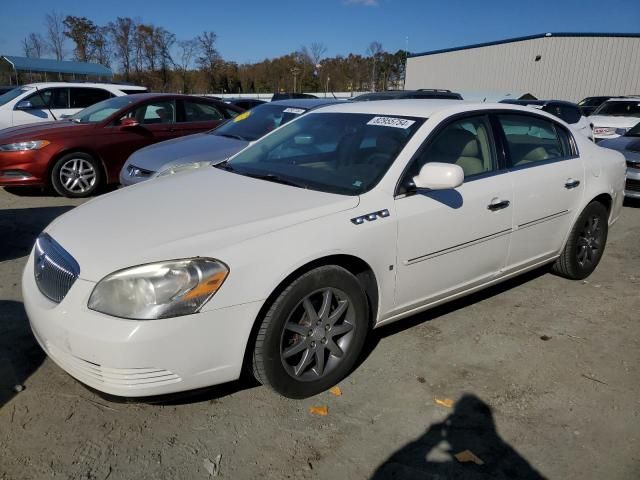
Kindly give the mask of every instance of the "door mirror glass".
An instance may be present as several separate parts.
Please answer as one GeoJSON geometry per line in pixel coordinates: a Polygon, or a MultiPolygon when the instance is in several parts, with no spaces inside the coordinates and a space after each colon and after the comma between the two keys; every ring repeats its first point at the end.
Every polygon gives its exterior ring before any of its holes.
{"type": "Polygon", "coordinates": [[[138,121],[134,118],[123,118],[120,123],[120,127],[124,129],[137,127],[140,125],[138,121]]]}
{"type": "Polygon", "coordinates": [[[32,102],[28,100],[24,100],[19,102],[18,102],[16,106],[15,107],[16,110],[28,110],[33,108],[32,102]]]}
{"type": "Polygon", "coordinates": [[[423,165],[418,175],[413,177],[413,181],[416,188],[421,189],[440,190],[453,189],[458,187],[463,184],[464,178],[464,171],[459,165],[446,163],[435,162],[431,162],[423,165]]]}

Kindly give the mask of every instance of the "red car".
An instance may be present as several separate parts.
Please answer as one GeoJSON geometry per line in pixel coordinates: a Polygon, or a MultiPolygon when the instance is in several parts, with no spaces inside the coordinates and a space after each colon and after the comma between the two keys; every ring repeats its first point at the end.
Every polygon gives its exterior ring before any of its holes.
{"type": "Polygon", "coordinates": [[[64,120],[14,127],[0,130],[0,186],[52,186],[59,195],[70,197],[85,197],[91,195],[102,185],[117,182],[120,170],[131,153],[150,144],[208,130],[243,111],[238,107],[209,98],[170,94],[135,94],[112,98],[93,105],[64,120]]]}

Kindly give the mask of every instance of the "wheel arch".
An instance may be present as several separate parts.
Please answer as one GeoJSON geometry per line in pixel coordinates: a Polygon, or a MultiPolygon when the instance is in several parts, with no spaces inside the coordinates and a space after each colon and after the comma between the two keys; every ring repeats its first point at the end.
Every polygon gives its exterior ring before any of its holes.
{"type": "Polygon", "coordinates": [[[108,172],[105,164],[101,156],[93,149],[86,147],[71,147],[59,151],[52,156],[47,167],[47,171],[46,182],[47,186],[51,187],[51,176],[55,163],[64,156],[73,153],[83,153],[91,156],[99,162],[102,169],[103,179],[103,186],[109,184],[108,172]]]}
{"type": "Polygon", "coordinates": [[[243,364],[244,369],[251,365],[251,358],[257,334],[260,327],[261,320],[277,297],[294,279],[318,267],[332,265],[339,266],[346,269],[356,277],[364,289],[368,302],[370,314],[369,324],[371,329],[375,326],[379,305],[379,285],[373,269],[368,263],[359,257],[349,254],[331,254],[309,261],[294,270],[279,282],[266,299],[254,319],[250,334],[245,349],[243,364]]]}

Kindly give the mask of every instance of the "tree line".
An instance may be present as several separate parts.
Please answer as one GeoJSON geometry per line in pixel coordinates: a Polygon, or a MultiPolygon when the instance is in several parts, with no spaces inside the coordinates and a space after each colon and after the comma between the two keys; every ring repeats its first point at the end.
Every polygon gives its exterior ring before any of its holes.
{"type": "Polygon", "coordinates": [[[128,17],[118,17],[105,25],[98,25],[89,18],[62,14],[53,11],[45,15],[42,32],[29,33],[22,42],[24,56],[35,58],[53,57],[58,60],[72,59],[83,62],[95,62],[111,68],[115,71],[114,80],[146,85],[153,90],[192,93],[251,93],[341,91],[361,91],[395,89],[402,88],[405,74],[406,52],[402,50],[392,53],[386,52],[379,42],[370,42],[364,55],[354,54],[325,57],[327,47],[321,42],[315,42],[282,56],[253,63],[240,64],[223,59],[217,48],[217,34],[212,31],[205,31],[191,39],[178,40],[174,34],[165,28],[128,17]]]}

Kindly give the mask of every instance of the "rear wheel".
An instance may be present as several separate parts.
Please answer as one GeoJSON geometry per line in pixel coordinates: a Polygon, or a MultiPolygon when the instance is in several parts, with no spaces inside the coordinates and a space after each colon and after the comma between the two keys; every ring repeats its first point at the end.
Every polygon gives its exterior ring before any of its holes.
{"type": "Polygon", "coordinates": [[[366,294],[356,277],[346,270],[337,266],[323,266],[310,271],[295,280],[277,297],[264,317],[257,335],[253,357],[253,373],[257,380],[284,396],[291,398],[305,398],[326,390],[340,381],[352,370],[363,347],[368,331],[369,324],[366,294]]]}
{"type": "Polygon", "coordinates": [[[571,231],[566,245],[561,255],[556,261],[552,268],[555,273],[566,278],[578,280],[586,278],[594,271],[603,255],[608,233],[608,213],[606,208],[601,202],[591,202],[582,212],[575,223],[571,231]]]}
{"type": "Polygon", "coordinates": [[[79,152],[68,154],[57,160],[51,172],[51,184],[57,193],[62,196],[74,198],[86,197],[92,195],[99,188],[102,178],[102,174],[99,162],[94,159],[91,155],[84,153],[79,152]]]}

